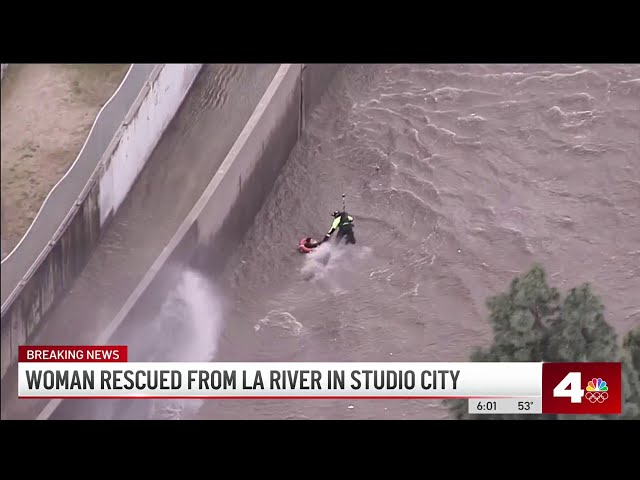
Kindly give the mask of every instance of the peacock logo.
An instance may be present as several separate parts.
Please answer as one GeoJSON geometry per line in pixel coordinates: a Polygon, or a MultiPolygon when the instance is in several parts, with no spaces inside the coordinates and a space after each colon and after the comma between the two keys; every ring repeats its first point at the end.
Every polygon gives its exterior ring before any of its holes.
{"type": "Polygon", "coordinates": [[[585,398],[592,403],[604,403],[608,398],[608,387],[606,382],[601,378],[592,378],[588,383],[586,388],[587,394],[586,392],[585,398]]]}

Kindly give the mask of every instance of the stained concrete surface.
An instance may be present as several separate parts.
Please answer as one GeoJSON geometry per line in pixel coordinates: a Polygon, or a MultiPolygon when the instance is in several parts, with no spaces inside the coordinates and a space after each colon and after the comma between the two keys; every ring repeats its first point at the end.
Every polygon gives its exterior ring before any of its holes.
{"type": "Polygon", "coordinates": [[[15,247],[25,234],[54,186],[65,174],[80,152],[100,110],[118,88],[129,68],[130,64],[13,64],[2,81],[1,171],[1,179],[3,203],[2,241],[7,254],[15,247]]]}
{"type": "MultiPolygon", "coordinates": [[[[197,200],[223,160],[277,71],[278,64],[257,65],[205,65],[172,123],[168,127],[132,190],[109,226],[87,266],[70,291],[47,317],[43,327],[32,340],[32,344],[91,344],[114,317],[197,200]]],[[[7,372],[2,383],[2,418],[32,418],[46,402],[36,401],[17,401],[16,366],[7,372]]]]}

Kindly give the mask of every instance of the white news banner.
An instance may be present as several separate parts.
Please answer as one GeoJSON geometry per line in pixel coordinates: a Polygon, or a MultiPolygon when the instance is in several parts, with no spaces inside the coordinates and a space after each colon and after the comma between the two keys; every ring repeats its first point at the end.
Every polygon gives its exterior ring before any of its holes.
{"type": "Polygon", "coordinates": [[[370,362],[348,363],[319,363],[313,362],[291,363],[213,363],[61,362],[22,362],[18,364],[19,373],[18,380],[19,396],[24,398],[117,397],[141,398],[160,397],[185,398],[291,397],[304,398],[451,398],[480,397],[498,399],[508,397],[528,398],[542,395],[542,363],[407,363],[403,362],[381,363],[370,362]]]}
{"type": "Polygon", "coordinates": [[[468,414],[542,414],[542,397],[531,397],[529,398],[513,398],[491,399],[469,399],[468,404],[468,414]]]}

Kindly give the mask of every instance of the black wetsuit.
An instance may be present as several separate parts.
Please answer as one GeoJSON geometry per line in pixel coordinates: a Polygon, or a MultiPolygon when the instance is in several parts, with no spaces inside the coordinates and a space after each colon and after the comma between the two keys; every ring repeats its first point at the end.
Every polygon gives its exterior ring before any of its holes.
{"type": "Polygon", "coordinates": [[[337,229],[336,242],[339,243],[344,238],[347,244],[356,244],[356,240],[354,232],[353,218],[347,212],[342,212],[342,214],[334,220],[331,228],[325,237],[325,241],[328,240],[332,233],[337,229]]]}

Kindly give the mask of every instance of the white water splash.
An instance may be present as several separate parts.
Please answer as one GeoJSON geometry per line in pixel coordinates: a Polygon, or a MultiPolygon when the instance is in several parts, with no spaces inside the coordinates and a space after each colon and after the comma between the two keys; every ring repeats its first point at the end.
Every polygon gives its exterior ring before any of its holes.
{"type": "Polygon", "coordinates": [[[373,252],[370,247],[353,246],[344,244],[325,243],[312,252],[306,255],[305,261],[300,271],[304,280],[325,280],[334,285],[342,273],[351,271],[358,265],[353,265],[355,261],[363,260],[373,252]]]}
{"type": "MultiPolygon", "coordinates": [[[[158,343],[155,356],[161,357],[154,360],[169,362],[174,361],[209,362],[215,357],[223,327],[222,299],[211,282],[199,273],[188,270],[182,274],[175,290],[170,293],[163,305],[160,314],[154,323],[151,339],[155,338],[158,343]]],[[[153,402],[150,418],[179,419],[194,415],[202,404],[203,400],[158,400],[153,402]]]]}
{"type": "Polygon", "coordinates": [[[272,310],[253,327],[256,332],[260,332],[269,329],[276,329],[281,330],[283,336],[284,335],[299,336],[302,331],[303,326],[290,312],[282,311],[272,310]]]}

